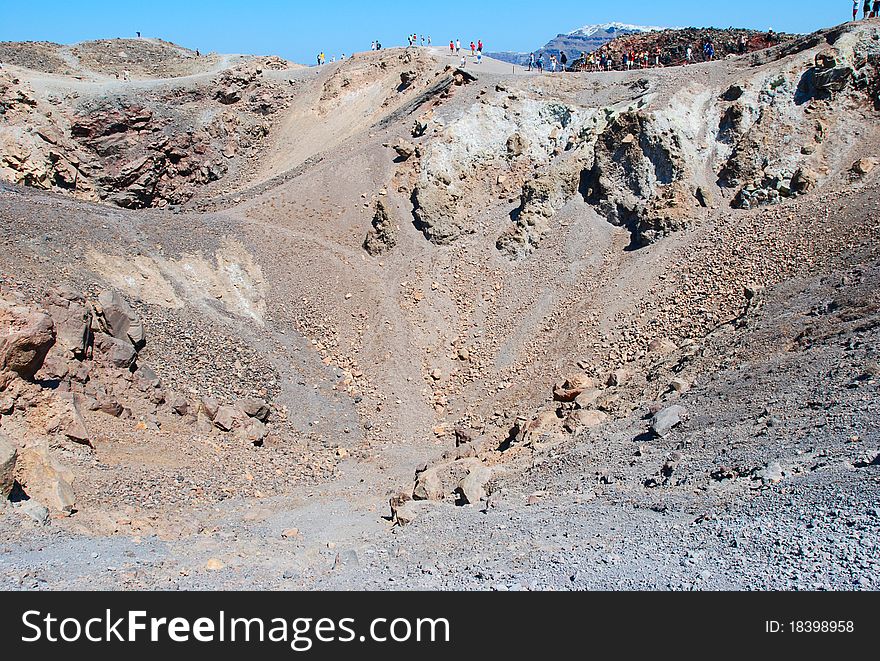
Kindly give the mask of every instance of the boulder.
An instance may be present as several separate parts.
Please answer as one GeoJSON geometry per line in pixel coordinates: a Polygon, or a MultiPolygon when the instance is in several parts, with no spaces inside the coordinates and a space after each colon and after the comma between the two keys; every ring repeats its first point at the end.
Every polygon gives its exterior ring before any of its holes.
{"type": "Polygon", "coordinates": [[[18,511],[29,518],[33,521],[39,524],[48,524],[50,513],[48,508],[35,500],[29,500],[22,503],[18,511]]]}
{"type": "Polygon", "coordinates": [[[67,297],[77,296],[63,290],[60,292],[53,290],[46,295],[47,309],[54,322],[56,330],[56,346],[66,357],[80,359],[85,357],[86,352],[91,343],[92,314],[91,309],[80,297],[67,301],[67,297]]]}
{"type": "Polygon", "coordinates": [[[96,402],[97,406],[96,410],[113,417],[119,417],[123,414],[124,408],[118,401],[110,397],[103,397],[96,402]]]}
{"type": "Polygon", "coordinates": [[[675,391],[679,393],[684,393],[688,392],[691,388],[691,384],[686,380],[680,377],[678,377],[673,379],[670,383],[671,388],[675,391]]]}
{"type": "Polygon", "coordinates": [[[745,94],[745,90],[742,86],[738,85],[733,85],[722,95],[722,99],[728,102],[734,102],[738,100],[745,94]]]}
{"type": "Polygon", "coordinates": [[[417,475],[416,482],[413,492],[413,499],[419,501],[439,501],[444,500],[447,495],[438,468],[434,467],[426,470],[417,475]]]}
{"type": "Polygon", "coordinates": [[[653,341],[649,344],[648,349],[649,353],[657,354],[663,356],[669,355],[675,352],[678,348],[674,342],[666,338],[661,338],[653,341]]]}
{"type": "Polygon", "coordinates": [[[229,432],[242,424],[243,420],[243,414],[235,407],[225,405],[219,407],[213,421],[215,426],[222,431],[229,432]]]}
{"type": "Polygon", "coordinates": [[[143,324],[139,317],[125,300],[118,292],[109,290],[101,293],[99,297],[99,302],[104,321],[110,335],[120,340],[129,340],[138,350],[145,345],[145,333],[143,324]]]}
{"type": "Polygon", "coordinates": [[[405,161],[412,157],[416,153],[417,147],[412,143],[400,137],[397,141],[392,144],[392,148],[396,151],[400,159],[405,161]]]}
{"type": "Polygon", "coordinates": [[[7,498],[13,489],[14,481],[14,476],[17,458],[17,449],[0,433],[0,498],[7,498]]]}
{"type": "Polygon", "coordinates": [[[565,428],[573,434],[582,429],[591,429],[599,426],[606,422],[609,417],[606,413],[595,410],[588,410],[583,409],[573,411],[569,414],[564,423],[565,428]]]}
{"type": "Polygon", "coordinates": [[[69,515],[76,510],[76,497],[72,487],[73,475],[71,471],[52,457],[46,442],[23,451],[20,462],[21,466],[22,486],[30,498],[36,500],[45,505],[52,511],[69,515]]]}
{"type": "Polygon", "coordinates": [[[477,505],[488,498],[485,486],[492,477],[492,470],[484,466],[477,466],[469,471],[468,475],[461,480],[457,488],[457,492],[465,504],[477,505]]]}
{"type": "Polygon", "coordinates": [[[200,410],[204,413],[207,418],[213,422],[218,412],[220,405],[216,399],[209,397],[203,397],[201,401],[200,410]]]}
{"type": "Polygon", "coordinates": [[[214,98],[224,105],[232,105],[242,100],[242,91],[239,87],[232,85],[227,85],[215,89],[214,98]]]}
{"type": "Polygon", "coordinates": [[[262,422],[255,418],[251,418],[243,422],[240,432],[245,440],[258,447],[262,446],[268,434],[268,427],[262,422]]]}
{"type": "Polygon", "coordinates": [[[562,422],[553,409],[539,413],[528,425],[527,432],[531,434],[539,436],[557,433],[560,433],[562,428],[562,422]]]}
{"type": "Polygon", "coordinates": [[[137,353],[134,346],[128,339],[124,340],[102,333],[96,333],[94,337],[94,355],[97,360],[121,369],[126,369],[132,366],[137,358],[137,353]]]}
{"type": "Polygon", "coordinates": [[[853,164],[852,168],[852,172],[860,176],[865,176],[869,174],[877,167],[878,159],[871,157],[860,159],[853,164]]]}
{"type": "Polygon", "coordinates": [[[247,416],[258,420],[263,423],[268,422],[270,414],[270,408],[268,403],[262,399],[258,398],[247,398],[237,402],[236,407],[247,416]]]}
{"type": "Polygon", "coordinates": [[[372,230],[369,231],[364,242],[364,249],[372,256],[376,256],[386,252],[394,247],[397,241],[396,234],[396,227],[390,218],[385,206],[381,200],[376,202],[372,225],[372,230]]]}
{"type": "Polygon", "coordinates": [[[685,408],[679,405],[675,405],[662,410],[657,413],[652,420],[651,427],[651,431],[657,436],[662,438],[666,436],[677,426],[682,422],[687,413],[685,408]]]}
{"type": "Polygon", "coordinates": [[[174,414],[181,416],[186,416],[190,410],[190,403],[185,397],[176,393],[171,395],[167,402],[169,407],[174,414]]]}
{"type": "Polygon", "coordinates": [[[808,168],[799,168],[794,174],[791,180],[791,190],[796,193],[805,193],[815,188],[819,180],[819,174],[808,168]]]}
{"type": "Polygon", "coordinates": [[[594,408],[597,403],[603,395],[603,391],[596,389],[589,389],[578,395],[574,402],[577,408],[589,410],[594,408]]]}
{"type": "Polygon", "coordinates": [[[820,92],[825,93],[839,92],[845,89],[853,77],[854,71],[848,66],[839,66],[834,68],[817,70],[814,72],[813,79],[815,89],[820,92]]]}
{"type": "Polygon", "coordinates": [[[507,141],[506,146],[508,154],[512,157],[517,157],[522,155],[531,147],[529,140],[518,132],[510,136],[507,141]]]}
{"type": "Polygon", "coordinates": [[[818,69],[825,70],[832,69],[836,67],[838,63],[838,53],[830,49],[818,53],[815,57],[815,64],[818,69]]]}
{"type": "Polygon", "coordinates": [[[595,389],[598,385],[595,380],[583,374],[578,374],[568,378],[566,381],[556,385],[554,392],[554,400],[565,403],[573,402],[580,394],[589,389],[595,389]]]}
{"type": "Polygon", "coordinates": [[[56,331],[51,317],[47,314],[0,300],[0,389],[4,388],[13,378],[18,377],[31,381],[42,366],[45,359],[56,340],[56,331]]]}
{"type": "Polygon", "coordinates": [[[631,380],[632,376],[631,372],[625,368],[620,368],[609,374],[606,385],[610,387],[618,387],[625,386],[631,380]]]}
{"type": "Polygon", "coordinates": [[[90,436],[80,410],[80,401],[81,396],[73,393],[60,393],[52,406],[53,415],[47,425],[47,432],[52,433],[60,433],[75,442],[84,445],[91,446],[90,436]]]}

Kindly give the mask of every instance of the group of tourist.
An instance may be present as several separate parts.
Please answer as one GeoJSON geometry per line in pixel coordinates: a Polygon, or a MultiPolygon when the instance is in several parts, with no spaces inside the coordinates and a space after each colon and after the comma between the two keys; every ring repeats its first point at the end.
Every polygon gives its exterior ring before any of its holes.
{"type": "Polygon", "coordinates": [[[421,35],[421,37],[416,33],[408,35],[408,43],[409,47],[414,47],[419,45],[419,44],[423,47],[427,46],[429,48],[432,44],[432,40],[430,35],[421,35]]]}
{"type": "MultiPolygon", "coordinates": [[[[461,55],[460,67],[465,68],[467,64],[467,55],[466,50],[463,54],[462,44],[460,39],[450,41],[449,46],[450,54],[454,56],[461,55]]],[[[484,44],[481,39],[476,42],[471,41],[469,45],[469,50],[472,58],[475,58],[477,64],[482,64],[484,44]]]]}
{"type": "MultiPolygon", "coordinates": [[[[323,51],[317,55],[317,65],[320,66],[324,65],[326,62],[326,56],[323,51]]],[[[344,61],[346,58],[346,54],[342,53],[339,58],[339,61],[344,61]]],[[[336,57],[332,56],[330,60],[331,64],[332,63],[336,62],[336,57]]]]}
{"type": "MultiPolygon", "coordinates": [[[[866,19],[880,17],[880,0],[864,0],[862,4],[863,15],[863,19],[866,19]]],[[[861,0],[853,0],[853,20],[857,20],[858,18],[859,9],[861,0]]]]}

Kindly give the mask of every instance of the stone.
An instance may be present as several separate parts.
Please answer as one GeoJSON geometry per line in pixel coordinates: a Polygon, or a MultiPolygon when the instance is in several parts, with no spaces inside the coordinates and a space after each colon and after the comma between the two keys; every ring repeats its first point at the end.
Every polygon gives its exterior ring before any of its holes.
{"type": "Polygon", "coordinates": [[[297,539],[300,535],[300,531],[296,528],[293,528],[282,531],[281,536],[284,539],[297,539]]]}
{"type": "Polygon", "coordinates": [[[120,417],[124,411],[124,407],[116,400],[110,397],[104,397],[96,401],[97,406],[96,410],[113,417],[120,417]]]}
{"type": "Polygon", "coordinates": [[[765,485],[776,485],[780,483],[784,480],[784,471],[779,461],[773,461],[761,470],[756,471],[754,475],[755,479],[759,480],[765,485]]]}
{"type": "Polygon", "coordinates": [[[392,147],[398,155],[401,160],[405,161],[412,157],[416,153],[417,147],[412,143],[400,137],[396,142],[392,144],[392,147]]]}
{"type": "Polygon", "coordinates": [[[9,442],[7,438],[0,434],[0,499],[8,498],[13,489],[15,469],[18,456],[17,449],[9,442]]]}
{"type": "Polygon", "coordinates": [[[511,157],[517,157],[523,155],[530,147],[530,141],[518,132],[513,134],[508,138],[506,146],[508,153],[511,157]]]}
{"type": "Polygon", "coordinates": [[[489,497],[485,487],[492,477],[492,471],[489,467],[479,466],[470,470],[467,476],[462,479],[458,485],[457,492],[460,496],[464,504],[478,505],[489,497]]]}
{"type": "Polygon", "coordinates": [[[52,457],[47,443],[42,443],[28,448],[22,452],[19,463],[22,476],[22,486],[29,498],[38,501],[48,507],[50,511],[68,515],[76,511],[76,497],[72,487],[73,477],[72,471],[52,457]]]}
{"type": "Polygon", "coordinates": [[[50,292],[47,296],[47,301],[51,302],[47,309],[54,322],[56,331],[56,346],[69,358],[81,359],[85,357],[87,351],[92,341],[92,323],[93,319],[91,310],[81,298],[68,301],[63,295],[56,292],[50,292]]]}
{"type": "Polygon", "coordinates": [[[365,239],[363,246],[367,253],[373,256],[378,256],[394,248],[397,242],[397,235],[396,228],[390,217],[386,208],[380,199],[376,204],[372,224],[372,228],[368,233],[365,239]]]}
{"type": "Polygon", "coordinates": [[[812,77],[813,83],[816,90],[825,94],[843,91],[848,85],[853,78],[854,70],[848,66],[839,66],[828,69],[815,70],[812,77]]]}
{"type": "Polygon", "coordinates": [[[439,501],[444,500],[447,494],[437,468],[429,468],[417,476],[416,482],[412,496],[414,500],[433,501],[439,501]]]}
{"type": "Polygon", "coordinates": [[[206,562],[205,568],[209,571],[219,571],[225,568],[225,564],[220,560],[216,558],[211,558],[206,562]]]}
{"type": "Polygon", "coordinates": [[[679,405],[675,405],[662,410],[657,413],[652,420],[651,427],[651,431],[657,436],[662,438],[666,436],[677,426],[682,422],[687,412],[685,408],[679,405]]]}
{"type": "Polygon", "coordinates": [[[38,524],[45,525],[49,520],[50,511],[47,507],[34,500],[23,501],[17,510],[38,524]]]}
{"type": "Polygon", "coordinates": [[[201,401],[200,410],[204,413],[207,418],[213,422],[220,407],[219,403],[216,399],[209,397],[204,397],[201,401]]]}
{"type": "Polygon", "coordinates": [[[73,393],[60,393],[52,407],[55,413],[47,425],[47,430],[51,433],[60,433],[75,442],[84,445],[91,446],[90,434],[87,428],[80,409],[80,396],[73,393]]]}
{"type": "Polygon", "coordinates": [[[0,299],[0,391],[15,377],[32,381],[39,370],[56,340],[56,332],[52,318],[47,314],[21,306],[8,303],[5,299],[0,299]]]}
{"type": "Polygon", "coordinates": [[[244,424],[242,428],[243,435],[247,441],[252,443],[258,447],[262,446],[268,434],[268,429],[266,425],[258,419],[254,418],[249,418],[244,424]]]}
{"type": "Polygon", "coordinates": [[[539,436],[557,433],[561,432],[562,425],[562,421],[558,416],[554,410],[549,410],[540,413],[527,425],[527,433],[534,435],[539,436]]]}
{"type": "Polygon", "coordinates": [[[666,338],[663,338],[652,341],[647,348],[650,353],[657,354],[664,356],[674,353],[678,348],[674,342],[666,338]]]}
{"type": "Polygon", "coordinates": [[[408,501],[395,508],[392,515],[395,525],[402,527],[412,524],[424,511],[417,501],[408,501]]]}
{"type": "Polygon", "coordinates": [[[819,179],[819,174],[808,168],[799,168],[794,174],[791,180],[791,190],[796,193],[805,193],[811,190],[817,186],[819,179]]]}
{"type": "Polygon", "coordinates": [[[190,403],[185,397],[177,393],[173,393],[167,401],[168,406],[175,415],[182,416],[186,416],[190,410],[190,403]]]}
{"type": "Polygon", "coordinates": [[[838,53],[831,49],[827,49],[819,53],[815,57],[815,64],[817,68],[825,70],[826,69],[832,69],[838,65],[838,53]]]}
{"type": "Polygon", "coordinates": [[[606,384],[610,387],[618,387],[625,386],[631,380],[632,376],[630,372],[627,368],[620,368],[611,373],[608,378],[606,384]]]}
{"type": "Polygon", "coordinates": [[[255,418],[263,423],[268,422],[270,415],[270,408],[267,402],[258,398],[247,398],[237,402],[236,407],[246,415],[251,418],[255,418]]]}
{"type": "Polygon", "coordinates": [[[564,423],[565,429],[571,433],[575,433],[581,429],[591,429],[602,425],[608,420],[609,416],[605,413],[601,411],[593,410],[580,409],[571,412],[567,417],[564,423]]]}
{"type": "Polygon", "coordinates": [[[670,387],[675,391],[679,393],[685,393],[689,391],[692,385],[686,380],[682,378],[678,377],[673,379],[670,383],[670,387]]]}
{"type": "Polygon", "coordinates": [[[219,407],[213,421],[215,426],[222,431],[226,432],[230,432],[242,423],[242,413],[235,407],[225,405],[219,407]]]}
{"type": "Polygon", "coordinates": [[[102,333],[96,333],[94,336],[94,342],[95,358],[100,361],[121,369],[126,369],[132,366],[137,358],[137,353],[133,344],[127,340],[121,340],[109,335],[102,333]]]}
{"type": "Polygon", "coordinates": [[[101,308],[101,312],[109,334],[117,339],[130,341],[137,350],[145,345],[145,333],[143,324],[139,317],[118,292],[108,290],[101,293],[98,300],[101,308]]]}
{"type": "Polygon", "coordinates": [[[596,389],[598,384],[595,380],[583,374],[578,374],[567,378],[564,382],[557,384],[554,390],[554,400],[559,402],[568,403],[575,401],[577,397],[587,390],[596,389]]]}
{"type": "Polygon", "coordinates": [[[869,174],[877,167],[878,159],[872,157],[859,159],[852,165],[852,170],[856,175],[865,176],[869,174]]]}
{"type": "Polygon", "coordinates": [[[733,102],[738,100],[745,94],[745,90],[742,86],[738,85],[733,85],[722,95],[722,99],[728,102],[733,102]]]}
{"type": "Polygon", "coordinates": [[[578,395],[574,401],[577,408],[589,410],[593,408],[603,395],[603,391],[596,389],[589,389],[578,395]]]}

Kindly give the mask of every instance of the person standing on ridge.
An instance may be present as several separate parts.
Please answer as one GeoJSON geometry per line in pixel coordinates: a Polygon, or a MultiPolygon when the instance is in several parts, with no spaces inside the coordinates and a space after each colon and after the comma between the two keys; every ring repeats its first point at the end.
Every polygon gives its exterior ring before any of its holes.
{"type": "Polygon", "coordinates": [[[563,73],[566,72],[567,68],[568,58],[565,52],[560,50],[560,54],[561,70],[563,73]]]}
{"type": "Polygon", "coordinates": [[[860,0],[853,0],[853,16],[852,21],[856,21],[858,17],[859,1],[860,0]]]}
{"type": "Polygon", "coordinates": [[[870,18],[871,0],[866,0],[864,1],[863,10],[863,19],[866,19],[870,18]]]}
{"type": "Polygon", "coordinates": [[[880,16],[880,0],[874,0],[872,7],[871,17],[874,18],[880,16]]]}
{"type": "Polygon", "coordinates": [[[474,42],[472,40],[470,43],[470,47],[472,55],[472,57],[476,55],[476,46],[474,42]]]}
{"type": "Polygon", "coordinates": [[[480,53],[481,52],[484,50],[482,40],[478,40],[477,49],[480,53]]]}
{"type": "Polygon", "coordinates": [[[457,39],[455,43],[456,53],[460,53],[461,49],[461,43],[460,39],[457,39]]]}
{"type": "Polygon", "coordinates": [[[431,47],[432,43],[431,37],[429,34],[427,37],[427,46],[430,47],[431,47]]]}
{"type": "Polygon", "coordinates": [[[451,54],[455,54],[455,46],[454,41],[450,41],[450,46],[449,44],[450,52],[451,54]]]}
{"type": "Polygon", "coordinates": [[[530,53],[529,55],[528,70],[530,72],[532,71],[535,65],[535,55],[534,53],[530,53]]]}
{"type": "Polygon", "coordinates": [[[478,65],[482,63],[482,58],[483,56],[482,51],[477,51],[477,63],[478,65]]]}

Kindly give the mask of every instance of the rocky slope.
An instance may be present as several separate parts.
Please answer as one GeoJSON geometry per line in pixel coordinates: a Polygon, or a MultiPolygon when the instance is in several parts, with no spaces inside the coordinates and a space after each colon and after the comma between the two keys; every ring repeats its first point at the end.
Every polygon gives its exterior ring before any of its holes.
{"type": "Polygon", "coordinates": [[[723,61],[645,71],[546,75],[503,75],[467,68],[431,51],[366,53],[318,70],[267,69],[246,61],[185,79],[85,80],[8,65],[2,93],[5,184],[0,185],[0,435],[1,587],[276,588],[698,589],[703,588],[868,589],[876,587],[877,395],[878,232],[877,24],[846,25],[723,61]],[[222,153],[230,136],[210,129],[227,112],[236,128],[264,120],[269,130],[244,146],[244,128],[237,128],[233,158],[222,153]],[[200,181],[197,165],[222,159],[230,170],[214,182],[200,181]],[[122,176],[125,164],[144,157],[149,165],[134,181],[122,176]]]}

